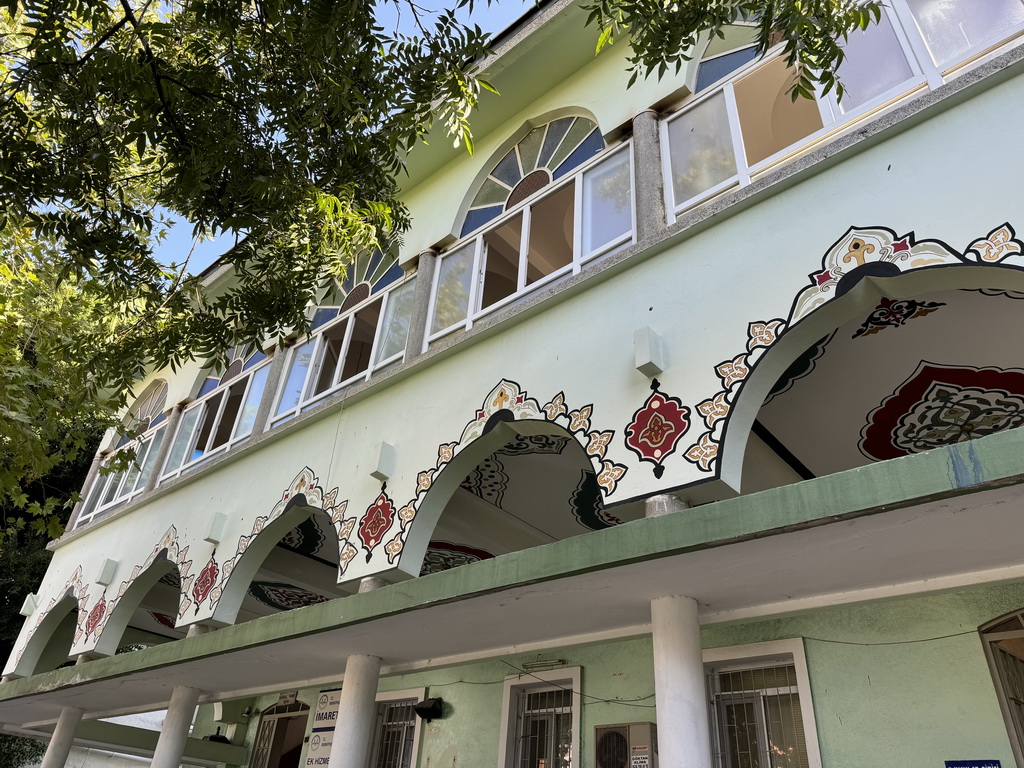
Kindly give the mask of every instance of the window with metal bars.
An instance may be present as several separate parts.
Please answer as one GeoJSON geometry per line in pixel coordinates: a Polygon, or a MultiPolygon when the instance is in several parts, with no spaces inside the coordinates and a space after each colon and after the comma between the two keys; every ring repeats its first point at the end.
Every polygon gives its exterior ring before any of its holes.
{"type": "Polygon", "coordinates": [[[562,688],[543,690],[523,690],[516,693],[516,740],[514,764],[515,768],[570,768],[572,753],[572,691],[562,688]]]}
{"type": "Polygon", "coordinates": [[[716,768],[809,768],[809,764],[796,672],[793,663],[743,669],[710,669],[707,674],[707,688],[709,693],[713,756],[716,768]]]}
{"type": "Polygon", "coordinates": [[[370,764],[371,768],[411,768],[414,743],[416,720],[413,708],[417,700],[412,698],[399,700],[378,702],[372,755],[370,764]]]}

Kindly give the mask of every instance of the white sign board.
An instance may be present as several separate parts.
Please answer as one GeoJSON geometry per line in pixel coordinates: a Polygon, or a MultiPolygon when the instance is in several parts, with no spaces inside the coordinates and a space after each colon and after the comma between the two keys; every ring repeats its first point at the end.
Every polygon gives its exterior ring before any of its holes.
{"type": "Polygon", "coordinates": [[[340,688],[322,690],[318,696],[314,716],[314,720],[306,758],[306,768],[315,768],[328,765],[335,726],[340,703],[340,688]]]}

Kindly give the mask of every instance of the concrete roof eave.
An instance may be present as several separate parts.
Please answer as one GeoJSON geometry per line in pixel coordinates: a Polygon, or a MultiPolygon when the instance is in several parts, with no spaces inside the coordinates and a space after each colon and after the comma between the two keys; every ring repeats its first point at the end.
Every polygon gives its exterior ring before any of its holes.
{"type": "Polygon", "coordinates": [[[927,452],[587,534],[421,578],[131,653],[0,684],[0,722],[23,724],[54,720],[63,704],[103,715],[162,708],[177,684],[209,691],[204,700],[218,700],[340,679],[346,654],[368,653],[383,657],[385,674],[577,641],[581,638],[636,635],[649,631],[649,600],[662,594],[691,594],[702,602],[702,621],[710,623],[800,612],[822,605],[1024,579],[1019,549],[1019,512],[1024,503],[1024,430],[1014,430],[927,452]]]}

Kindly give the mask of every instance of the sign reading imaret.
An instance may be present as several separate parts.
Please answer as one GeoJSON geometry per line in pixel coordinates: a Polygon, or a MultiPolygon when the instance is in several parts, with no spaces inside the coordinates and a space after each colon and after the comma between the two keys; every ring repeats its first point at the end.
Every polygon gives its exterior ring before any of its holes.
{"type": "Polygon", "coordinates": [[[322,690],[318,696],[306,760],[306,767],[327,766],[329,762],[331,747],[340,701],[340,688],[322,690]]]}

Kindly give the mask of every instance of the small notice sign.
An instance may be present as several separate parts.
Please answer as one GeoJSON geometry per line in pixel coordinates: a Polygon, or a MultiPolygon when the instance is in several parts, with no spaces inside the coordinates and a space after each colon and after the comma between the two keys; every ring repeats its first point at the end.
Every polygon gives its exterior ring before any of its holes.
{"type": "Polygon", "coordinates": [[[998,760],[947,760],[945,763],[945,768],[1001,768],[1001,762],[998,760]]]}
{"type": "Polygon", "coordinates": [[[316,768],[328,765],[333,737],[340,703],[340,688],[322,690],[318,696],[317,703],[314,713],[314,720],[306,758],[306,768],[316,768]]]}
{"type": "Polygon", "coordinates": [[[631,756],[631,768],[650,768],[650,765],[648,755],[644,754],[635,754],[631,756]]]}

